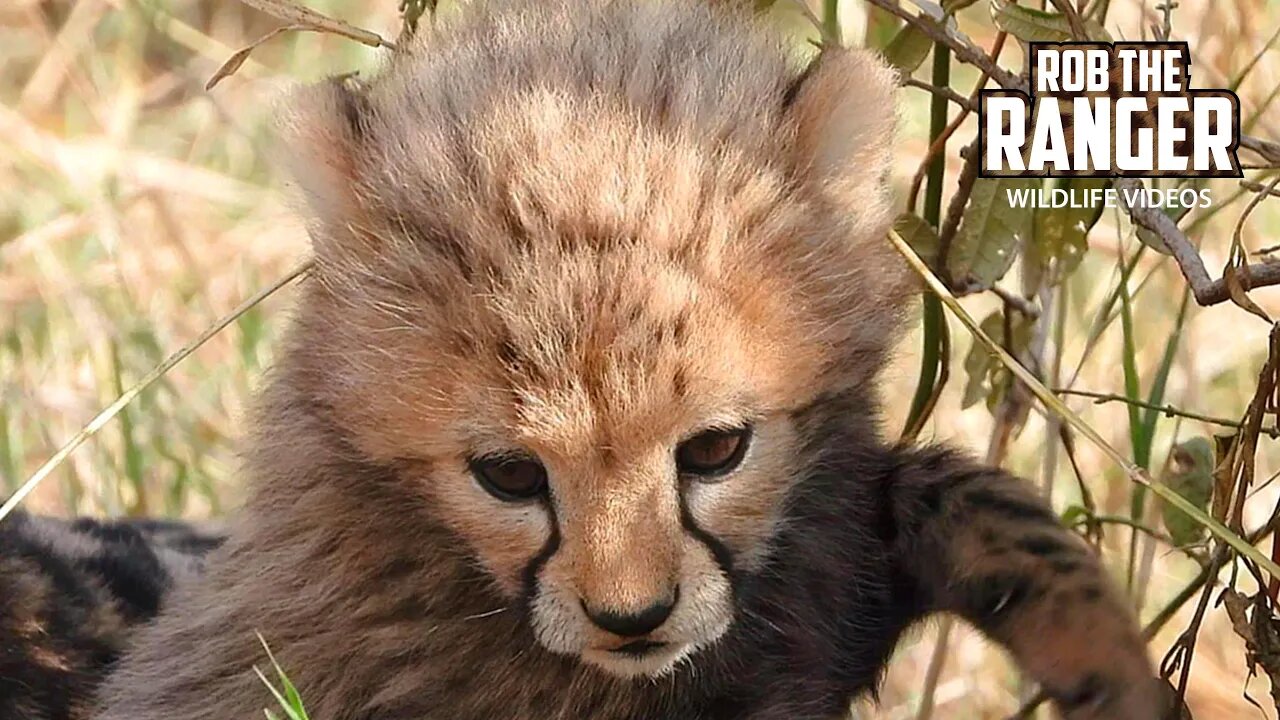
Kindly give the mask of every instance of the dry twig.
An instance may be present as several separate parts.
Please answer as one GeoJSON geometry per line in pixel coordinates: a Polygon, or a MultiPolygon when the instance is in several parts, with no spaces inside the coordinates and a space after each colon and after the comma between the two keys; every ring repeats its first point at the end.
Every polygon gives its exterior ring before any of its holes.
{"type": "MultiPolygon", "coordinates": [[[[1206,307],[1233,299],[1226,278],[1212,281],[1198,252],[1184,232],[1171,217],[1158,209],[1137,203],[1129,205],[1126,194],[1144,191],[1146,186],[1136,178],[1120,178],[1115,181],[1116,188],[1121,191],[1121,203],[1135,222],[1160,237],[1176,261],[1198,304],[1206,307]]],[[[1240,269],[1248,289],[1280,284],[1280,263],[1257,263],[1240,269]]]]}
{"type": "MultiPolygon", "coordinates": [[[[1112,393],[1102,393],[1064,388],[1056,388],[1052,391],[1061,395],[1068,395],[1092,398],[1097,405],[1109,402],[1118,402],[1145,409],[1155,410],[1162,413],[1167,417],[1181,417],[1223,427],[1230,427],[1238,430],[1244,427],[1240,421],[1206,415],[1181,409],[1169,404],[1159,405],[1149,403],[1112,393]]],[[[1274,438],[1280,438],[1280,428],[1274,427],[1260,428],[1259,432],[1274,438]]]]}

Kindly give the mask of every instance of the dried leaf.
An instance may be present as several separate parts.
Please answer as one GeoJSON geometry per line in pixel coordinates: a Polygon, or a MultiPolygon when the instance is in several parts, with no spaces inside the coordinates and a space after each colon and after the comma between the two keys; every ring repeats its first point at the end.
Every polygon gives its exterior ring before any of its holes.
{"type": "Polygon", "coordinates": [[[1270,680],[1272,701],[1280,710],[1280,623],[1275,616],[1265,592],[1260,592],[1249,598],[1230,587],[1222,592],[1221,600],[1231,621],[1232,629],[1246,643],[1246,660],[1249,666],[1251,678],[1260,667],[1270,680]]]}
{"type": "Polygon", "coordinates": [[[1217,462],[1213,472],[1214,484],[1212,495],[1211,515],[1218,521],[1226,523],[1235,484],[1233,468],[1237,445],[1238,435],[1218,435],[1214,437],[1215,455],[1217,462]]]}
{"type": "Polygon", "coordinates": [[[437,0],[401,0],[399,7],[402,19],[402,38],[410,37],[416,33],[421,17],[428,12],[434,14],[436,10],[437,0]]]}
{"type": "Polygon", "coordinates": [[[1248,617],[1249,601],[1242,593],[1230,588],[1223,590],[1221,601],[1226,610],[1236,634],[1247,641],[1252,634],[1248,617]]]}
{"type": "Polygon", "coordinates": [[[343,21],[331,18],[316,11],[284,0],[239,0],[244,4],[290,23],[305,26],[316,31],[339,35],[372,47],[395,47],[376,33],[349,24],[343,21]]]}
{"type": "Polygon", "coordinates": [[[243,48],[237,51],[228,58],[207,81],[205,87],[206,92],[211,90],[224,79],[237,72],[256,48],[283,33],[293,31],[303,31],[312,30],[308,26],[295,24],[275,29],[243,48]]]}
{"type": "MultiPolygon", "coordinates": [[[[1026,42],[1037,42],[1060,43],[1075,40],[1070,23],[1066,17],[1059,13],[1040,10],[1016,4],[1008,0],[991,0],[991,15],[997,27],[1026,42]]],[[[1110,42],[1112,38],[1102,25],[1092,19],[1084,19],[1084,28],[1089,40],[1110,42]]]]}
{"type": "Polygon", "coordinates": [[[1268,314],[1254,302],[1248,293],[1250,285],[1248,277],[1247,260],[1243,252],[1238,253],[1233,252],[1230,260],[1224,269],[1223,278],[1232,300],[1236,305],[1259,317],[1268,323],[1272,322],[1268,314]]]}
{"type": "Polygon", "coordinates": [[[1033,233],[1034,212],[1031,208],[1011,206],[1007,192],[1023,189],[1035,190],[1042,181],[1034,178],[978,178],[950,249],[948,261],[951,277],[972,283],[981,289],[989,288],[1008,271],[1025,240],[1033,233]]]}
{"type": "Polygon", "coordinates": [[[1170,680],[1165,679],[1160,682],[1161,692],[1163,696],[1165,708],[1160,720],[1194,720],[1193,716],[1185,701],[1179,698],[1178,692],[1170,680]]]}

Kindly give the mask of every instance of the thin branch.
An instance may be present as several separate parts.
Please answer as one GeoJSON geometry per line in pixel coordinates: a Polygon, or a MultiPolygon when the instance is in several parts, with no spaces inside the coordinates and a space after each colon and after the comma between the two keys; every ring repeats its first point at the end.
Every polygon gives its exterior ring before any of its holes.
{"type": "MultiPolygon", "coordinates": [[[[1120,191],[1121,204],[1136,223],[1159,236],[1175,259],[1198,304],[1202,306],[1216,305],[1231,299],[1230,290],[1225,279],[1211,280],[1202,259],[1190,240],[1173,219],[1157,208],[1145,206],[1138,202],[1129,205],[1128,197],[1145,191],[1144,183],[1134,178],[1118,178],[1114,184],[1120,191]]],[[[1247,288],[1257,288],[1280,284],[1280,263],[1259,263],[1240,268],[1247,288]]]]}
{"type": "Polygon", "coordinates": [[[804,0],[792,0],[791,5],[819,34],[819,41],[818,45],[821,47],[838,47],[839,43],[830,35],[828,25],[819,18],[804,0]]]}
{"type": "Polygon", "coordinates": [[[1272,197],[1280,198],[1280,191],[1274,188],[1255,181],[1247,180],[1243,180],[1239,183],[1244,189],[1252,192],[1261,194],[1272,197]]]}
{"type": "Polygon", "coordinates": [[[949,259],[951,246],[957,232],[980,172],[978,146],[979,142],[977,138],[960,153],[965,161],[957,181],[957,188],[951,199],[944,221],[939,230],[939,266],[949,284],[953,285],[958,282],[970,283],[970,277],[954,278],[949,275],[949,259]]]}
{"type": "Polygon", "coordinates": [[[1267,322],[1271,322],[1270,316],[1249,297],[1248,291],[1252,286],[1252,279],[1249,272],[1248,254],[1244,246],[1243,234],[1247,223],[1255,210],[1276,188],[1280,181],[1280,175],[1276,175],[1264,188],[1262,192],[1255,194],[1239,217],[1233,233],[1229,259],[1223,271],[1223,279],[1236,305],[1256,315],[1267,322]]]}
{"type": "MultiPolygon", "coordinates": [[[[1180,409],[1171,405],[1156,405],[1116,394],[1095,392],[1062,388],[1056,388],[1052,391],[1057,394],[1093,398],[1096,404],[1101,404],[1109,402],[1119,402],[1137,407],[1158,411],[1169,417],[1181,417],[1224,427],[1228,427],[1239,430],[1243,428],[1243,424],[1238,421],[1206,415],[1180,409]]],[[[1260,432],[1274,438],[1280,437],[1280,427],[1261,428],[1260,432]]]]}
{"type": "Polygon", "coordinates": [[[998,285],[992,285],[989,290],[1003,301],[1006,306],[1033,320],[1037,318],[1041,315],[1041,311],[1031,300],[998,285]]]}
{"type": "Polygon", "coordinates": [[[1257,154],[1270,164],[1262,167],[1269,168],[1280,167],[1280,143],[1265,140],[1248,135],[1242,135],[1240,139],[1240,146],[1257,154]]]}
{"type": "Polygon", "coordinates": [[[944,667],[951,635],[954,628],[954,620],[949,616],[945,616],[939,621],[937,639],[926,672],[920,705],[915,716],[916,720],[930,720],[934,711],[936,690],[944,667]]]}
{"type": "Polygon", "coordinates": [[[1029,87],[1026,80],[1000,67],[988,57],[984,51],[972,44],[969,39],[928,17],[914,14],[901,7],[896,0],[866,0],[867,2],[888,12],[919,29],[927,37],[935,42],[947,45],[958,59],[982,70],[1003,87],[1027,92],[1029,87]]]}
{"type": "Polygon", "coordinates": [[[1178,544],[1172,537],[1156,529],[1127,517],[1114,515],[1091,515],[1075,521],[1072,525],[1072,530],[1081,526],[1088,527],[1091,523],[1118,525],[1128,527],[1141,532],[1155,539],[1177,549],[1178,544]]]}
{"type": "Polygon", "coordinates": [[[1088,35],[1083,20],[1075,7],[1067,0],[1051,0],[1052,4],[1067,19],[1073,35],[1076,40],[1085,41],[1089,40],[1088,35]]]}
{"type": "Polygon", "coordinates": [[[308,7],[301,6],[289,0],[240,0],[240,2],[262,12],[280,19],[291,24],[306,26],[320,32],[325,32],[342,36],[374,48],[383,47],[395,50],[395,44],[383,38],[376,33],[350,24],[344,21],[330,17],[308,7]]]}
{"type": "Polygon", "coordinates": [[[905,86],[914,87],[944,98],[969,112],[976,112],[978,108],[976,102],[961,95],[951,88],[939,87],[922,80],[904,74],[901,78],[901,83],[905,86]]]}
{"type": "Polygon", "coordinates": [[[1161,11],[1162,15],[1162,21],[1160,25],[1156,27],[1158,39],[1162,41],[1168,41],[1172,33],[1172,20],[1173,10],[1179,7],[1178,3],[1172,0],[1168,0],[1156,6],[1157,10],[1161,11]]]}
{"type": "MultiPolygon", "coordinates": [[[[942,134],[931,143],[913,179],[908,195],[908,212],[914,212],[919,191],[927,174],[928,169],[934,157],[945,149],[946,144],[972,113],[977,111],[980,94],[990,79],[984,72],[960,111],[942,134]]],[[[1002,31],[997,34],[989,55],[995,61],[1001,53],[1008,36],[1006,32],[1002,31]]],[[[949,88],[945,88],[949,92],[955,93],[949,88]]],[[[905,76],[909,80],[914,80],[909,76],[905,76]]],[[[929,89],[935,89],[930,84],[929,89]]]]}
{"type": "MultiPolygon", "coordinates": [[[[1213,587],[1207,583],[1204,587],[1194,613],[1192,620],[1167,653],[1161,664],[1161,676],[1167,678],[1176,670],[1180,670],[1179,680],[1176,690],[1176,703],[1172,706],[1179,708],[1183,706],[1200,629],[1211,598],[1213,587]]],[[[1209,577],[1216,576],[1228,559],[1227,554],[1214,554],[1210,560],[1207,571],[1209,577]]]]}

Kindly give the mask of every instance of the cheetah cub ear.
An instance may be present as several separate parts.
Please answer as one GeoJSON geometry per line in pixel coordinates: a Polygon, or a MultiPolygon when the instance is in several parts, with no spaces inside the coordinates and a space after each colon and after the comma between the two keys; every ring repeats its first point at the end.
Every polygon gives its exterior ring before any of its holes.
{"type": "Polygon", "coordinates": [[[897,120],[897,80],[892,70],[876,55],[868,51],[838,49],[824,51],[793,88],[788,111],[794,122],[796,164],[801,175],[841,201],[865,207],[869,201],[887,205],[886,176],[890,169],[891,151],[897,120]]]}
{"type": "Polygon", "coordinates": [[[323,244],[334,231],[359,223],[360,201],[358,159],[369,114],[367,101],[353,81],[336,78],[300,89],[291,94],[280,109],[279,134],[283,142],[282,163],[298,186],[314,221],[325,229],[312,233],[314,242],[323,244]]]}

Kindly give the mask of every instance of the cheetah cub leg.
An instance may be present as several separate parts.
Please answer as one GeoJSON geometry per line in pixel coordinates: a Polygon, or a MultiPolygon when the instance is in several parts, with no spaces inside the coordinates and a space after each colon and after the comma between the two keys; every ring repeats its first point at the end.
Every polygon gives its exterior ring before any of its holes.
{"type": "Polygon", "coordinates": [[[963,618],[1006,647],[1020,665],[1040,685],[1068,720],[1159,720],[1163,703],[1138,627],[1128,603],[1114,587],[1094,553],[1080,537],[1064,528],[1049,508],[1020,479],[945,451],[927,450],[909,454],[893,480],[890,492],[896,531],[894,549],[926,612],[945,611],[963,618]]]}

